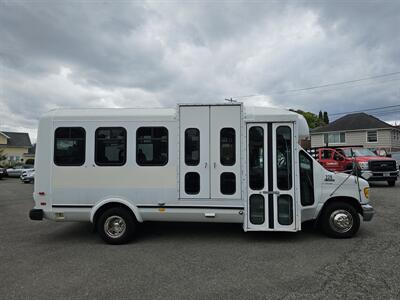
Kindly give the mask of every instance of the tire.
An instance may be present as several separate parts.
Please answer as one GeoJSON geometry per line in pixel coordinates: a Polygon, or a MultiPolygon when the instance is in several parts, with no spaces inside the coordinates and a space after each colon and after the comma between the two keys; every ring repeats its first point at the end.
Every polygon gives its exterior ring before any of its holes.
{"type": "Polygon", "coordinates": [[[334,238],[349,238],[354,236],[358,232],[360,225],[360,219],[359,215],[356,210],[351,204],[344,202],[332,202],[326,206],[321,214],[320,219],[321,228],[324,233],[328,236],[334,238]]]}
{"type": "Polygon", "coordinates": [[[389,180],[387,181],[389,186],[391,187],[395,186],[395,180],[389,180]]]}
{"type": "Polygon", "coordinates": [[[137,226],[137,222],[135,218],[132,213],[127,209],[120,207],[115,207],[105,210],[99,217],[96,225],[97,231],[102,239],[107,243],[116,245],[119,244],[124,244],[130,242],[134,235],[137,226]]]}

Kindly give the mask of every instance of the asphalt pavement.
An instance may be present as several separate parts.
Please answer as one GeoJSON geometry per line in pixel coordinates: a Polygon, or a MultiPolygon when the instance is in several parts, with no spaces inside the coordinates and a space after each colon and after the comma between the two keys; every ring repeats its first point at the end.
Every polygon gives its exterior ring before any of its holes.
{"type": "Polygon", "coordinates": [[[377,299],[400,299],[400,182],[394,187],[387,187],[385,183],[374,185],[371,190],[372,203],[377,212],[371,222],[362,222],[358,235],[351,239],[340,240],[327,238],[310,226],[297,233],[260,232],[244,233],[239,224],[146,223],[142,225],[136,240],[127,245],[114,246],[104,244],[88,223],[62,223],[28,220],[28,210],[33,207],[32,193],[34,185],[21,183],[18,179],[0,179],[0,297],[6,299],[102,298],[175,299],[259,299],[334,299],[338,298],[377,299]]]}

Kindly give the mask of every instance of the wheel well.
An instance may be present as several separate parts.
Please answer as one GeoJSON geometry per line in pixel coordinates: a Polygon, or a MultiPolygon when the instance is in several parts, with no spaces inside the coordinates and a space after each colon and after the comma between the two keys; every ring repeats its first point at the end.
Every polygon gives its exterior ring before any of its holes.
{"type": "Polygon", "coordinates": [[[100,207],[95,213],[93,219],[93,224],[97,225],[97,221],[99,217],[105,211],[111,208],[118,207],[126,209],[134,218],[136,220],[137,220],[135,215],[134,213],[128,206],[121,203],[115,202],[109,202],[100,207]]]}
{"type": "Polygon", "coordinates": [[[356,199],[352,197],[341,196],[339,197],[333,197],[327,200],[324,204],[319,214],[317,219],[319,219],[320,216],[324,210],[330,203],[337,202],[342,202],[347,203],[353,206],[359,214],[363,215],[363,211],[360,202],[356,199]]]}

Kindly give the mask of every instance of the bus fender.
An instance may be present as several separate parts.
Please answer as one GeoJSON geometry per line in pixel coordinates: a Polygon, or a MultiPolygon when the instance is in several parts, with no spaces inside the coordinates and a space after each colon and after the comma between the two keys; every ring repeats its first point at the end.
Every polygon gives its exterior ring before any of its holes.
{"type": "Polygon", "coordinates": [[[143,220],[136,205],[134,205],[128,201],[124,199],[120,198],[108,198],[102,200],[95,205],[92,209],[90,215],[90,222],[94,223],[94,218],[96,213],[99,209],[105,205],[115,203],[121,204],[127,207],[132,211],[135,216],[137,221],[141,223],[143,222],[143,220]]]}

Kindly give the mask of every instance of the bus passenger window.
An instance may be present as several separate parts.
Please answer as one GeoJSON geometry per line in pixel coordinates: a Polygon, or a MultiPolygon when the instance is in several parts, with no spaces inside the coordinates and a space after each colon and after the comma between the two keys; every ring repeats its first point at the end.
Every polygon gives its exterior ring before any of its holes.
{"type": "Polygon", "coordinates": [[[136,161],[139,166],[163,166],[167,164],[168,160],[168,132],[167,128],[163,127],[141,127],[137,129],[136,136],[136,161]]]}
{"type": "Polygon", "coordinates": [[[236,178],[234,173],[228,172],[222,172],[220,176],[220,189],[222,194],[227,195],[231,195],[235,194],[236,190],[236,178]]]}
{"type": "Polygon", "coordinates": [[[200,160],[200,131],[196,128],[187,128],[185,131],[185,164],[189,166],[195,166],[199,164],[200,160]]]}
{"type": "Polygon", "coordinates": [[[185,193],[190,195],[194,195],[199,193],[200,191],[200,177],[199,173],[195,172],[189,172],[185,174],[185,193]]]}
{"type": "Polygon", "coordinates": [[[220,161],[222,165],[227,166],[232,166],[234,165],[236,161],[235,144],[235,130],[232,128],[222,128],[220,132],[220,161]]]}
{"type": "Polygon", "coordinates": [[[81,127],[60,127],[55,130],[54,147],[54,163],[59,166],[80,166],[84,164],[85,160],[85,129],[81,127]]]}
{"type": "Polygon", "coordinates": [[[96,130],[95,135],[95,163],[100,166],[123,166],[126,162],[126,138],[127,136],[125,128],[119,127],[101,127],[96,130]]]}
{"type": "Polygon", "coordinates": [[[252,190],[261,190],[264,186],[264,132],[262,127],[256,126],[250,128],[249,133],[249,147],[248,145],[249,153],[249,185],[252,190]]]}
{"type": "Polygon", "coordinates": [[[312,158],[307,155],[304,151],[300,151],[299,154],[300,176],[300,192],[301,204],[305,206],[314,205],[314,194],[313,171],[313,163],[312,158]]]}
{"type": "Polygon", "coordinates": [[[291,128],[287,126],[279,126],[276,130],[276,145],[277,149],[276,153],[277,175],[277,185],[280,190],[290,190],[292,187],[292,145],[291,128]]]}

